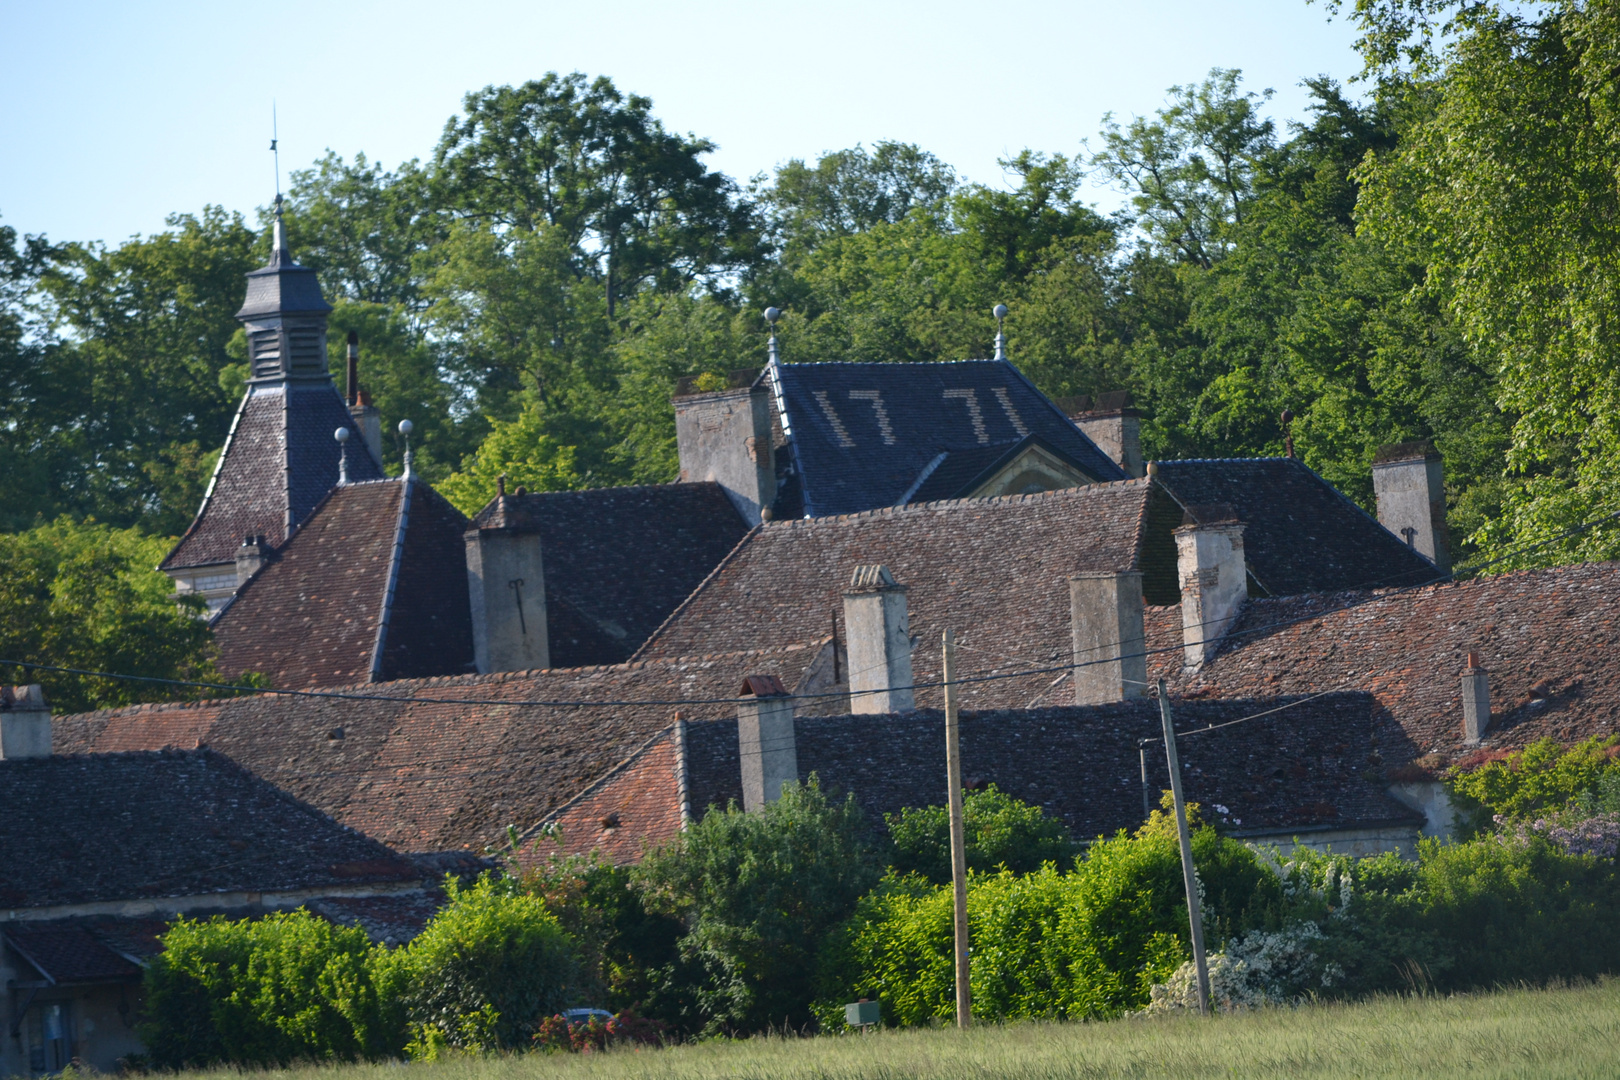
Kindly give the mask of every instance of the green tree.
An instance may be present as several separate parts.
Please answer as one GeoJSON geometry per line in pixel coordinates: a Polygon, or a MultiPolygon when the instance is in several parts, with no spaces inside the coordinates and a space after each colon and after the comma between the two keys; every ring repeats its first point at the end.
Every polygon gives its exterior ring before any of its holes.
{"type": "Polygon", "coordinates": [[[0,659],[21,663],[4,668],[4,677],[11,683],[40,682],[54,712],[67,713],[146,701],[172,701],[219,694],[157,682],[147,683],[23,667],[34,664],[163,679],[223,681],[214,666],[212,632],[200,618],[201,602],[177,608],[169,578],[153,569],[172,544],[172,539],[148,537],[136,529],[117,529],[92,522],[76,523],[65,517],[17,534],[0,534],[0,604],[9,615],[0,628],[0,659]]]}
{"type": "MultiPolygon", "coordinates": [[[[1022,802],[992,785],[983,790],[967,792],[963,801],[967,864],[971,872],[986,873],[1002,868],[1016,874],[1035,872],[1045,863],[1064,864],[1078,851],[1066,827],[1059,819],[1046,817],[1041,807],[1022,802]]],[[[886,816],[895,850],[892,867],[898,873],[917,873],[937,885],[951,881],[948,810],[944,806],[908,808],[886,816]]]]}
{"type": "Polygon", "coordinates": [[[492,421],[490,434],[479,449],[464,461],[462,469],[446,477],[438,486],[438,491],[469,517],[474,515],[495,496],[499,477],[506,477],[509,492],[522,485],[532,491],[570,490],[583,486],[582,478],[575,469],[575,456],[573,447],[560,445],[544,431],[544,421],[537,407],[530,405],[513,422],[492,421]]]}
{"type": "Polygon", "coordinates": [[[691,928],[682,941],[682,952],[701,963],[706,976],[695,992],[710,1033],[750,1033],[783,1028],[799,1030],[812,1021],[810,1006],[815,959],[826,932],[850,914],[857,899],[876,881],[879,873],[859,808],[851,795],[841,802],[828,799],[813,778],[808,784],[785,784],[781,798],[757,812],[712,808],[671,846],[647,855],[636,875],[650,910],[683,918],[691,928]]]}

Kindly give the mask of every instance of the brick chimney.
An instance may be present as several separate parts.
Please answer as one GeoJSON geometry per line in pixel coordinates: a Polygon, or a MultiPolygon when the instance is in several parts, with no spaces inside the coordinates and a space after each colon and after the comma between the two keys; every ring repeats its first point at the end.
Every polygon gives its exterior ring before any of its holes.
{"type": "Polygon", "coordinates": [[[681,379],[673,399],[681,482],[717,481],[750,526],[760,524],[762,509],[768,509],[777,496],[769,389],[757,384],[757,370],[732,372],[730,389],[703,392],[695,391],[692,379],[681,379]]]}
{"type": "Polygon", "coordinates": [[[1380,446],[1374,458],[1373,477],[1379,521],[1394,534],[1434,563],[1441,572],[1450,572],[1451,560],[1441,457],[1427,441],[1380,446]]]}
{"type": "Polygon", "coordinates": [[[1117,391],[1098,395],[1095,400],[1083,396],[1058,399],[1057,403],[1090,440],[1132,478],[1144,476],[1144,465],[1140,437],[1140,412],[1132,406],[1129,392],[1117,391]]]}
{"type": "Polygon", "coordinates": [[[858,714],[879,714],[908,711],[914,709],[913,679],[906,588],[897,584],[886,565],[857,566],[844,597],[845,631],[851,711],[858,714]]]}
{"type": "Polygon", "coordinates": [[[1488,672],[1480,666],[1480,660],[1477,652],[1468,652],[1467,657],[1467,666],[1461,675],[1461,692],[1463,711],[1463,730],[1464,742],[1471,745],[1479,743],[1490,725],[1491,713],[1488,672]]]}
{"type": "Polygon", "coordinates": [[[1101,704],[1144,697],[1147,675],[1144,636],[1142,576],[1138,571],[1075,574],[1069,577],[1075,669],[1073,673],[1076,705],[1101,704]]]}
{"type": "Polygon", "coordinates": [[[501,494],[487,526],[470,529],[464,537],[476,666],[479,673],[534,670],[550,667],[546,593],[540,538],[537,533],[513,527],[510,514],[517,509],[510,504],[523,497],[501,494]]]}
{"type": "Polygon", "coordinates": [[[237,549],[235,557],[237,588],[240,589],[270,558],[270,548],[263,535],[250,535],[244,537],[242,545],[237,549]]]}
{"type": "Polygon", "coordinates": [[[51,716],[39,684],[0,687],[0,760],[13,760],[48,757],[52,754],[51,735],[51,716]]]}
{"type": "Polygon", "coordinates": [[[361,433],[365,445],[378,466],[382,467],[382,443],[380,411],[372,405],[369,394],[360,386],[358,375],[359,341],[356,331],[349,331],[347,345],[346,389],[349,411],[361,433]]]}
{"type": "Polygon", "coordinates": [[[1197,668],[1209,659],[1247,596],[1247,578],[1243,539],[1243,526],[1228,503],[1186,507],[1182,524],[1173,531],[1178,551],[1178,573],[1180,582],[1185,664],[1197,668]]]}
{"type": "Polygon", "coordinates": [[[798,780],[793,700],[777,677],[768,675],[750,675],[744,681],[739,695],[746,699],[738,704],[738,731],[744,811],[754,812],[779,799],[783,783],[798,780]]]}

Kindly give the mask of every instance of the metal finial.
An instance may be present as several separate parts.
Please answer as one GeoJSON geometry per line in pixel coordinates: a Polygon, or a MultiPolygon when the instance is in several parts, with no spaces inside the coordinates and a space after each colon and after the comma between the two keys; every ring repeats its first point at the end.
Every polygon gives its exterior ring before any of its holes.
{"type": "Polygon", "coordinates": [[[776,334],[776,324],[782,314],[777,307],[769,307],[765,310],[764,315],[770,327],[770,336],[768,342],[768,363],[774,366],[779,362],[779,346],[776,334]]]}
{"type": "Polygon", "coordinates": [[[997,332],[995,340],[994,359],[1000,361],[1006,361],[1006,339],[1003,330],[1003,322],[1008,312],[1007,305],[998,303],[993,309],[992,313],[997,322],[997,332]]]}
{"type": "Polygon", "coordinates": [[[403,458],[404,469],[403,478],[412,478],[413,472],[414,455],[410,446],[409,437],[413,429],[412,421],[403,418],[398,425],[398,430],[405,439],[403,458]]]}
{"type": "Polygon", "coordinates": [[[351,434],[347,427],[338,427],[334,433],[334,438],[340,446],[339,485],[349,484],[347,450],[347,444],[350,438],[351,434]]]}

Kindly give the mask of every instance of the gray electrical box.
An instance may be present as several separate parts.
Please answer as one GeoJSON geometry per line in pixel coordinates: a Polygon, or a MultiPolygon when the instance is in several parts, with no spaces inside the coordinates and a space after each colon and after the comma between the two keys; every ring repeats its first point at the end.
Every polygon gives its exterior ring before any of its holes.
{"type": "Polygon", "coordinates": [[[860,1001],[846,1005],[846,1022],[852,1026],[863,1026],[879,1024],[881,1020],[881,1001],[860,1001]]]}

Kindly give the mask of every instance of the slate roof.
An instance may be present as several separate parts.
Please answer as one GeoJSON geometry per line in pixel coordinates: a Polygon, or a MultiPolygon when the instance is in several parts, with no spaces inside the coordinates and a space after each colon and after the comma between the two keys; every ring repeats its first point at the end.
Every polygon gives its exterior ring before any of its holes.
{"type": "MultiPolygon", "coordinates": [[[[1031,446],[1038,446],[1062,460],[1067,457],[1049,443],[1034,434],[1010,443],[943,452],[930,462],[913,482],[915,486],[906,502],[929,502],[965,497],[992,477],[1031,446]]],[[[1078,469],[1079,463],[1069,461],[1078,469]]]]}
{"type": "Polygon", "coordinates": [[[221,754],[206,750],[77,755],[0,761],[0,908],[14,909],[237,892],[264,892],[419,881],[412,864],[255,776],[221,754]]]}
{"type": "Polygon", "coordinates": [[[571,667],[624,662],[748,532],[748,526],[717,483],[706,482],[511,495],[493,500],[474,519],[477,527],[506,528],[539,534],[546,581],[549,642],[553,667],[571,667]]]}
{"type": "Polygon", "coordinates": [[[1198,459],[1156,462],[1158,480],[1183,505],[1231,504],[1244,526],[1244,549],[1250,573],[1267,595],[1282,596],[1303,593],[1421,584],[1441,576],[1432,563],[1400,540],[1297,458],[1257,458],[1253,459],[1198,459]]]}
{"type": "Polygon", "coordinates": [[[1122,480],[1125,474],[1054,404],[1007,361],[973,360],[954,363],[839,363],[778,366],[782,397],[792,435],[789,444],[805,514],[816,517],[852,513],[895,505],[940,452],[978,452],[990,447],[1009,447],[1033,433],[1098,481],[1122,480]]]}
{"type": "Polygon", "coordinates": [[[58,985],[88,984],[110,982],[139,982],[142,968],[132,959],[104,943],[82,919],[0,924],[0,937],[42,974],[58,985]]]}
{"type": "Polygon", "coordinates": [[[290,541],[238,592],[213,621],[222,672],[233,678],[252,670],[266,675],[273,686],[289,689],[468,672],[474,660],[463,543],[467,519],[425,483],[394,478],[334,487],[290,541]]]}
{"type": "Polygon", "coordinates": [[[350,428],[349,475],[355,481],[379,479],[384,475],[364,447],[364,439],[330,378],[309,382],[287,382],[251,386],[241,402],[198,514],[160,568],[166,570],[231,563],[245,536],[262,535],[277,547],[287,539],[289,527],[301,524],[338,481],[340,448],[333,436],[338,427],[350,428]]]}
{"type": "MultiPolygon", "coordinates": [[[[1154,540],[1144,527],[1155,498],[1151,481],[1140,479],[1027,495],[910,505],[845,516],[771,522],[752,532],[644,645],[636,658],[678,655],[704,649],[773,648],[827,635],[835,617],[842,626],[842,597],[856,565],[885,564],[908,591],[910,629],[919,643],[913,655],[914,678],[923,683],[938,679],[940,632],[952,626],[963,645],[964,673],[986,674],[1060,665],[1073,654],[1068,577],[1077,572],[1143,569],[1152,561],[1174,573],[1173,541],[1166,529],[1154,540]]],[[[964,707],[1013,707],[1069,701],[1066,676],[1047,674],[972,684],[963,688],[964,707]]],[[[937,689],[918,690],[918,705],[939,704],[937,689]]]]}
{"type": "MultiPolygon", "coordinates": [[[[1228,831],[1252,835],[1420,825],[1423,819],[1390,798],[1374,774],[1385,756],[1404,744],[1404,734],[1370,694],[1347,692],[1305,701],[1292,709],[1204,736],[1198,730],[1301,700],[1274,698],[1176,703],[1186,797],[1201,804],[1207,820],[1228,831]]],[[[1106,706],[964,712],[959,723],[965,784],[973,788],[991,784],[1062,819],[1079,839],[1087,839],[1138,826],[1145,817],[1137,740],[1161,732],[1157,703],[1145,700],[1106,706]]],[[[900,715],[795,718],[796,754],[801,781],[814,772],[826,790],[854,793],[872,825],[905,808],[946,802],[943,715],[935,709],[900,715]]],[[[615,862],[635,862],[645,844],[663,843],[679,832],[677,734],[670,728],[556,816],[567,850],[580,853],[595,849],[615,862]]],[[[735,718],[687,725],[684,738],[688,796],[694,816],[741,799],[737,728],[735,718]]],[[[1148,758],[1152,806],[1169,783],[1162,745],[1153,745],[1148,758]]]]}
{"type": "MultiPolygon", "coordinates": [[[[1406,734],[1405,752],[1445,762],[1465,761],[1480,752],[1463,744],[1460,678],[1469,651],[1478,652],[1491,681],[1492,722],[1482,743],[1485,751],[1517,748],[1544,736],[1568,743],[1594,735],[1620,735],[1620,564],[1600,563],[1500,575],[1400,591],[1350,593],[1249,601],[1214,659],[1195,675],[1177,677],[1174,693],[1227,698],[1315,692],[1339,688],[1371,693],[1406,734]]],[[[1398,767],[1404,763],[1387,751],[1388,764],[1398,767]]]]}
{"type": "Polygon", "coordinates": [[[351,688],[373,700],[269,696],[107,710],[54,720],[53,737],[57,753],[84,753],[206,744],[339,821],[399,850],[418,851],[467,847],[477,851],[502,840],[508,824],[524,827],[540,820],[669,724],[676,705],[610,703],[710,699],[716,703],[680,705],[686,716],[712,718],[734,714],[733,699],[745,674],[770,673],[803,692],[826,680],[831,665],[826,641],[801,646],[602,667],[403,681],[351,688]],[[575,705],[522,704],[518,702],[581,702],[575,705]]]}

